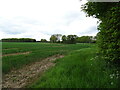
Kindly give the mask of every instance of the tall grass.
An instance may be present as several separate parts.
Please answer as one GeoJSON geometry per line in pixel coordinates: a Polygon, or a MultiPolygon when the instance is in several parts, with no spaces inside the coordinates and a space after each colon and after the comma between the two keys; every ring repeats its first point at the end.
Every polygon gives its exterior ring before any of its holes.
{"type": "Polygon", "coordinates": [[[56,63],[56,66],[50,69],[38,80],[28,87],[35,88],[114,88],[119,87],[119,82],[118,77],[115,76],[117,75],[113,73],[119,71],[116,71],[114,67],[111,68],[106,66],[106,64],[104,60],[100,57],[96,55],[96,51],[97,51],[96,47],[91,47],[93,48],[85,48],[78,50],[77,50],[73,52],[61,59],[58,59],[56,63]]]}

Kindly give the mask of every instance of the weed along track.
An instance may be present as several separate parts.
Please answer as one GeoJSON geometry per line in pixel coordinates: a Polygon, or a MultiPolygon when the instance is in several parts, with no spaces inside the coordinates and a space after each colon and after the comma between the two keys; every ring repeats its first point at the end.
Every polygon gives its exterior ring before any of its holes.
{"type": "Polygon", "coordinates": [[[65,57],[63,56],[65,55],[61,55],[57,54],[57,55],[52,56],[44,59],[41,61],[33,63],[29,65],[27,65],[24,67],[20,69],[16,70],[14,70],[4,76],[3,79],[2,87],[5,88],[20,88],[24,87],[29,84],[33,81],[36,79],[34,78],[40,77],[44,71],[51,67],[55,65],[56,64],[51,62],[56,60],[57,59],[65,57]]]}

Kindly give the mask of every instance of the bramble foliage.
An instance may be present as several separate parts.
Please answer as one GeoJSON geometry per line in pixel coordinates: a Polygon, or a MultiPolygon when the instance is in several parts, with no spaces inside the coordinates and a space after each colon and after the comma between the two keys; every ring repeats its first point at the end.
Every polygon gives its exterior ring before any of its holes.
{"type": "Polygon", "coordinates": [[[120,38],[119,40],[120,34],[120,15],[119,17],[120,13],[120,3],[114,2],[110,3],[110,2],[90,2],[86,3],[86,4],[82,6],[82,10],[87,13],[87,16],[92,16],[99,19],[100,21],[100,26],[99,24],[98,28],[100,32],[98,34],[98,44],[100,48],[100,51],[105,58],[106,59],[110,61],[113,61],[117,63],[120,62],[120,38]]]}

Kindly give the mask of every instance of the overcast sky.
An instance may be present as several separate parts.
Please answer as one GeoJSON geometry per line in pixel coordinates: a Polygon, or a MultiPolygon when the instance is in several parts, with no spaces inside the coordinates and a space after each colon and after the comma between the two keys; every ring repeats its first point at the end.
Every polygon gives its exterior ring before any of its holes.
{"type": "Polygon", "coordinates": [[[86,13],[82,12],[80,8],[82,4],[83,4],[87,1],[83,0],[82,2],[79,0],[0,0],[0,39],[3,38],[33,38],[37,40],[44,39],[50,40],[49,39],[52,34],[60,34],[64,35],[75,34],[79,36],[88,35],[90,35],[95,36],[98,31],[97,28],[97,19],[95,19],[91,17],[86,17],[86,13]]]}

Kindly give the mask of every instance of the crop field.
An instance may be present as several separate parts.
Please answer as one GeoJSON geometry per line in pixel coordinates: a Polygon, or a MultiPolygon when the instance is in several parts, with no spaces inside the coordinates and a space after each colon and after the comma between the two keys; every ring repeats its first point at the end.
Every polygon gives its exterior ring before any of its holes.
{"type": "MultiPolygon", "coordinates": [[[[112,68],[107,66],[104,60],[103,61],[101,56],[100,58],[97,53],[97,48],[96,44],[83,43],[79,44],[57,44],[47,43],[43,43],[15,42],[5,42],[3,43],[2,44],[2,65],[3,77],[4,79],[5,75],[10,77],[5,81],[5,82],[9,83],[13,82],[15,83],[18,81],[16,78],[21,75],[17,73],[15,73],[16,76],[12,75],[18,70],[22,72],[26,71],[24,74],[29,75],[27,76],[33,77],[30,75],[34,75],[38,73],[37,78],[27,81],[26,79],[27,84],[20,87],[33,88],[114,88],[119,87],[119,82],[117,74],[117,70],[113,67],[112,68]],[[30,68],[26,65],[33,66],[35,66],[35,62],[39,62],[39,64],[43,63],[42,65],[46,63],[48,65],[44,65],[43,69],[48,66],[53,66],[50,68],[45,70],[45,72],[41,75],[40,76],[38,72],[41,66],[36,66],[36,68],[31,70],[32,72],[38,69],[38,71],[37,71],[32,74],[27,73],[27,70],[28,69],[22,70],[20,69],[25,68],[23,67],[30,68]],[[55,58],[57,59],[49,63],[49,59],[52,59],[55,58]],[[11,79],[10,76],[11,77],[15,77],[11,79]],[[31,64],[34,63],[34,65],[31,64]]],[[[26,81],[19,78],[19,80],[24,81],[26,81]]],[[[16,85],[14,84],[13,84],[14,87],[16,85]]],[[[9,84],[8,86],[5,87],[9,87],[9,84]]]]}
{"type": "Polygon", "coordinates": [[[5,42],[3,43],[2,44],[2,49],[3,59],[2,57],[3,61],[3,73],[7,73],[8,72],[12,69],[14,68],[18,68],[22,66],[23,65],[33,62],[34,62],[43,58],[44,58],[57,54],[67,54],[68,52],[82,48],[86,48],[92,46],[88,44],[84,45],[85,44],[78,45],[80,44],[74,45],[73,43],[73,45],[57,44],[37,43],[9,43],[5,42]],[[11,55],[13,54],[20,54],[18,55],[11,55]],[[23,56],[22,54],[23,52],[23,56]],[[27,54],[24,54],[25,53],[27,54]]]}

